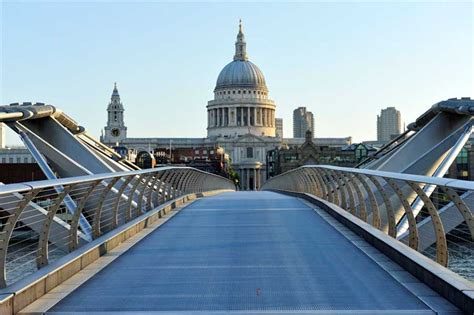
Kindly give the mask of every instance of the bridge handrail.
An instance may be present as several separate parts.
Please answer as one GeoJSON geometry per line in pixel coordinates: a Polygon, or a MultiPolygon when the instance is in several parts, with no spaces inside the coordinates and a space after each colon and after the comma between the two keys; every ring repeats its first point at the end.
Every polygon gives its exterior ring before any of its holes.
{"type": "Polygon", "coordinates": [[[362,220],[392,237],[397,238],[397,225],[403,216],[407,218],[408,224],[408,246],[415,250],[426,251],[418,245],[428,235],[420,235],[421,225],[416,218],[416,207],[424,209],[423,234],[432,233],[436,243],[436,257],[430,257],[443,266],[448,267],[448,248],[454,243],[446,237],[445,227],[450,224],[450,217],[446,217],[439,210],[448,207],[455,207],[464,220],[465,228],[461,231],[456,231],[467,237],[450,234],[451,238],[456,237],[463,242],[469,243],[468,250],[472,251],[474,236],[474,218],[472,212],[474,205],[474,200],[471,195],[474,190],[474,182],[454,179],[362,169],[324,165],[306,165],[271,178],[262,186],[262,190],[277,190],[301,192],[309,193],[336,205],[362,220]],[[425,228],[428,221],[432,223],[432,229],[425,228]],[[416,206],[416,201],[422,204],[416,206]],[[437,188],[438,190],[431,194],[437,188]]]}
{"type": "Polygon", "coordinates": [[[1,185],[0,188],[0,195],[7,193],[22,192],[27,190],[44,188],[53,186],[75,184],[86,181],[92,181],[101,179],[101,180],[130,175],[140,175],[158,171],[163,171],[175,169],[193,169],[194,171],[203,173],[209,176],[213,176],[218,178],[222,178],[224,177],[214,174],[205,172],[201,170],[189,167],[175,166],[171,167],[159,167],[151,169],[144,169],[132,171],[113,172],[97,174],[85,175],[63,178],[42,180],[11,184],[1,185]]]}
{"type": "Polygon", "coordinates": [[[226,178],[189,167],[158,167],[160,168],[89,175],[4,185],[0,185],[0,287],[4,287],[43,267],[92,240],[101,236],[162,205],[188,194],[197,194],[221,190],[235,190],[234,182],[226,178]]]}

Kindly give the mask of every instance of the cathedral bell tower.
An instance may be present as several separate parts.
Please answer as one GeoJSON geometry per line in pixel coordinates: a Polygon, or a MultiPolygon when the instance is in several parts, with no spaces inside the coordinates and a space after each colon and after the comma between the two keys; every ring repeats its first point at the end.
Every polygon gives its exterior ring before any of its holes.
{"type": "Polygon", "coordinates": [[[117,89],[117,85],[115,82],[113,91],[110,102],[107,109],[108,116],[107,123],[106,127],[104,129],[104,133],[101,137],[101,142],[107,144],[111,144],[115,145],[126,139],[127,128],[124,122],[124,109],[123,105],[120,100],[120,96],[117,89]]]}

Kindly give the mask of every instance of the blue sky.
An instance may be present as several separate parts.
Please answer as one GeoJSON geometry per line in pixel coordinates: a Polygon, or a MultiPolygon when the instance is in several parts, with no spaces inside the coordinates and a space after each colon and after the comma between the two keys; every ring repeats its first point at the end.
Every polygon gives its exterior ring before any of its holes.
{"type": "Polygon", "coordinates": [[[232,58],[239,17],[243,20],[249,57],[265,74],[270,96],[277,103],[277,117],[284,118],[284,132],[286,137],[292,136],[292,109],[304,105],[315,114],[316,137],[334,137],[353,136],[355,141],[376,139],[376,115],[386,106],[396,106],[402,113],[402,119],[408,124],[436,102],[452,97],[473,96],[474,83],[473,76],[473,2],[329,2],[295,3],[266,2],[254,3],[182,3],[106,1],[82,2],[2,1],[1,22],[1,104],[22,101],[40,101],[58,106],[88,129],[93,135],[98,136],[106,121],[106,109],[115,80],[126,108],[125,117],[130,137],[204,137],[206,133],[206,104],[213,96],[214,85],[219,72],[232,58]]]}

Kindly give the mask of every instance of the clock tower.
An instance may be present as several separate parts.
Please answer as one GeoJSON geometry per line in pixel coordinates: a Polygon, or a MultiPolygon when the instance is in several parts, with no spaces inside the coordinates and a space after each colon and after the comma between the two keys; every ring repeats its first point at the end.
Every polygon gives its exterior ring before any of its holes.
{"type": "Polygon", "coordinates": [[[120,96],[117,88],[117,84],[115,82],[113,91],[110,102],[107,109],[108,116],[107,123],[106,127],[104,129],[104,133],[101,137],[101,142],[107,144],[111,144],[115,145],[126,139],[127,128],[124,123],[124,109],[123,105],[120,100],[120,96]]]}

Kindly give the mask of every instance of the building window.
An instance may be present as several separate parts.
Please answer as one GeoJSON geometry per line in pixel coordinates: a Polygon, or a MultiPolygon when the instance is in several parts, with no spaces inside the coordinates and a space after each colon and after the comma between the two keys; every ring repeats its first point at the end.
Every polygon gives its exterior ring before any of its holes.
{"type": "Polygon", "coordinates": [[[469,179],[469,166],[468,162],[469,158],[469,154],[467,150],[463,148],[458,155],[456,159],[456,167],[457,175],[456,173],[458,179],[467,180],[469,179]]]}
{"type": "Polygon", "coordinates": [[[199,155],[199,150],[195,150],[195,155],[199,155]]]}
{"type": "Polygon", "coordinates": [[[203,150],[203,154],[207,154],[207,150],[203,150]]]}
{"type": "Polygon", "coordinates": [[[28,163],[28,158],[26,156],[24,159],[24,163],[28,163]]]}
{"type": "Polygon", "coordinates": [[[364,158],[368,156],[368,152],[364,145],[360,145],[356,147],[355,155],[356,161],[359,162],[364,158]]]}
{"type": "Polygon", "coordinates": [[[235,91],[231,91],[233,92],[234,95],[235,93],[235,91]]]}
{"type": "Polygon", "coordinates": [[[251,147],[247,147],[247,158],[253,158],[253,148],[251,147]]]}
{"type": "Polygon", "coordinates": [[[9,159],[9,163],[13,163],[14,161],[14,160],[11,156],[9,159]]]}
{"type": "Polygon", "coordinates": [[[2,158],[2,163],[6,163],[6,158],[2,158]]]}

